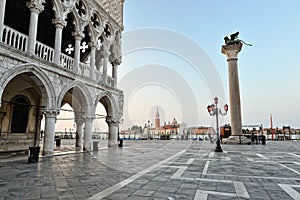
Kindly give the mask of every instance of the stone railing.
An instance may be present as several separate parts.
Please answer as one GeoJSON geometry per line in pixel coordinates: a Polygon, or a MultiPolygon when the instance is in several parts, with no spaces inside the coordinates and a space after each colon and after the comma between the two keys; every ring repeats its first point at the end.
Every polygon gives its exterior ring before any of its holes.
{"type": "Polygon", "coordinates": [[[95,70],[95,74],[94,79],[99,83],[101,83],[103,79],[103,77],[101,72],[97,70],[95,70]]]}
{"type": "Polygon", "coordinates": [[[23,51],[25,51],[27,50],[27,46],[28,36],[26,36],[26,35],[16,31],[13,29],[6,26],[4,26],[1,34],[2,34],[1,38],[1,42],[2,42],[8,45],[23,51]]]}
{"type": "Polygon", "coordinates": [[[60,57],[60,62],[62,67],[63,65],[63,68],[69,70],[69,71],[73,71],[74,67],[74,59],[71,57],[64,54],[61,54],[60,57]]]}
{"type": "MultiPolygon", "coordinates": [[[[3,29],[1,35],[1,42],[7,45],[15,48],[22,51],[27,52],[27,50],[28,36],[17,31],[9,27],[3,25],[3,29]]],[[[105,84],[111,87],[114,87],[115,79],[107,75],[107,79],[106,83],[103,83],[103,75],[100,71],[96,70],[92,77],[90,77],[90,64],[80,63],[79,66],[78,74],[87,77],[94,79],[97,83],[104,84],[105,84]]],[[[35,47],[35,55],[44,60],[45,60],[49,62],[53,62],[54,58],[54,49],[42,43],[37,41],[35,47]]],[[[60,58],[60,66],[65,70],[70,71],[74,71],[74,59],[71,57],[65,54],[61,53],[60,58]]]]}
{"type": "Polygon", "coordinates": [[[40,57],[40,58],[48,61],[51,62],[53,61],[54,51],[54,49],[47,46],[39,42],[36,42],[35,53],[36,56],[40,57]]]}
{"type": "Polygon", "coordinates": [[[79,74],[83,75],[84,76],[89,77],[90,75],[90,66],[88,64],[80,63],[79,66],[79,74]]]}

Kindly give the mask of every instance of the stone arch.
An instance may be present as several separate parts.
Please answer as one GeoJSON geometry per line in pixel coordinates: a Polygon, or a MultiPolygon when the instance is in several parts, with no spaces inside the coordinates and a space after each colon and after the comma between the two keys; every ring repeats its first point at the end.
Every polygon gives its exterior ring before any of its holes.
{"type": "Polygon", "coordinates": [[[33,64],[26,63],[26,64],[17,65],[6,71],[0,78],[0,99],[2,99],[3,94],[4,90],[10,81],[15,77],[21,74],[26,73],[31,73],[33,74],[32,79],[37,86],[38,86],[41,91],[42,95],[42,106],[50,108],[55,108],[55,93],[54,88],[51,81],[48,76],[44,73],[42,69],[37,66],[33,64]]]}
{"type": "Polygon", "coordinates": [[[75,3],[71,12],[74,18],[75,28],[75,30],[81,32],[83,31],[85,26],[88,24],[88,20],[90,16],[90,10],[88,5],[85,1],[81,0],[77,0],[75,3]],[[80,9],[84,10],[84,12],[86,12],[84,16],[82,16],[80,15],[81,11],[80,9]],[[85,9],[82,8],[84,7],[85,9]]]}
{"type": "Polygon", "coordinates": [[[105,109],[107,114],[106,118],[106,122],[108,126],[108,147],[113,147],[117,146],[118,142],[119,135],[119,131],[120,115],[119,110],[117,106],[118,105],[116,101],[114,96],[110,92],[104,91],[97,96],[94,106],[94,110],[96,110],[96,107],[99,102],[103,105],[105,109]]]}
{"type": "Polygon", "coordinates": [[[67,14],[72,11],[72,10],[75,5],[74,0],[72,1],[63,1],[63,2],[59,0],[54,0],[52,1],[53,7],[54,12],[55,10],[55,14],[56,18],[63,19],[63,20],[65,19],[67,14]]]}
{"type": "Polygon", "coordinates": [[[81,106],[80,110],[76,110],[80,108],[72,108],[76,111],[80,111],[85,110],[86,113],[88,114],[92,113],[91,107],[92,103],[90,102],[92,102],[91,98],[88,98],[91,96],[90,93],[84,84],[77,82],[70,82],[66,84],[66,85],[61,91],[57,99],[56,107],[60,108],[63,102],[63,100],[66,94],[72,89],[76,89],[75,93],[72,95],[76,95],[75,96],[81,105],[81,106]]]}
{"type": "Polygon", "coordinates": [[[114,98],[111,93],[107,92],[104,92],[98,95],[94,104],[94,110],[95,112],[98,102],[101,102],[105,108],[107,113],[108,118],[109,117],[114,117],[112,118],[118,117],[117,114],[117,104],[114,98]]]}

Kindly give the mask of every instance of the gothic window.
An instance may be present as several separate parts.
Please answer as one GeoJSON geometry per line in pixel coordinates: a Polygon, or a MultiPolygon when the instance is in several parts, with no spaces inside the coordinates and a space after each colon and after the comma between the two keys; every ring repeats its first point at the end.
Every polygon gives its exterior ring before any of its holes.
{"type": "Polygon", "coordinates": [[[30,104],[29,101],[22,96],[18,96],[13,100],[12,109],[11,128],[11,133],[26,133],[28,118],[29,108],[30,104]]]}
{"type": "Polygon", "coordinates": [[[86,16],[86,8],[83,2],[80,0],[81,1],[77,2],[75,7],[76,7],[77,12],[80,17],[82,17],[82,18],[86,16]]]}
{"type": "Polygon", "coordinates": [[[94,13],[91,18],[91,20],[92,24],[95,29],[99,29],[98,28],[100,25],[100,21],[98,16],[96,16],[98,15],[94,13]]]}

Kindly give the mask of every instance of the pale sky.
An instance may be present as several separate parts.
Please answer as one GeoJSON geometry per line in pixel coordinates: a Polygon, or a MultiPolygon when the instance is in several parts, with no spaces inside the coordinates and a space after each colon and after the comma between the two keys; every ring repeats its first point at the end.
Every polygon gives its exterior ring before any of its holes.
{"type": "MultiPolygon", "coordinates": [[[[227,63],[226,58],[221,52],[221,47],[224,43],[223,38],[239,30],[239,38],[254,45],[250,47],[245,45],[239,55],[238,65],[242,108],[242,120],[244,125],[255,124],[262,124],[266,127],[270,127],[269,117],[272,113],[274,127],[281,127],[287,125],[299,128],[300,98],[299,80],[300,70],[299,64],[300,40],[300,2],[292,0],[283,1],[279,0],[226,1],[218,0],[207,1],[197,0],[174,0],[170,1],[162,0],[126,0],[124,6],[123,61],[119,69],[119,88],[125,91],[124,118],[123,128],[129,127],[133,124],[142,125],[148,121],[154,122],[154,114],[158,107],[161,114],[161,123],[171,121],[175,116],[180,122],[185,121],[189,126],[196,125],[213,125],[214,120],[207,114],[206,106],[213,101],[214,96],[220,97],[220,106],[229,102],[228,92],[227,63]],[[211,73],[204,71],[208,69],[211,73]]],[[[224,124],[230,122],[229,115],[222,119],[224,124]]]]}

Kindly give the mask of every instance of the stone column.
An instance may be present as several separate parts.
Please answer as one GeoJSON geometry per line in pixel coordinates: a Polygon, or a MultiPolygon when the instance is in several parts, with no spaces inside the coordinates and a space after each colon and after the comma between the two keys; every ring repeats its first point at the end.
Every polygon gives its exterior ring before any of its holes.
{"type": "Polygon", "coordinates": [[[53,19],[52,21],[55,26],[56,30],[55,35],[55,39],[54,56],[54,63],[59,65],[60,63],[61,48],[62,38],[62,31],[64,26],[66,26],[66,22],[64,20],[58,19],[53,19]]]}
{"type": "Polygon", "coordinates": [[[38,22],[38,14],[44,10],[44,7],[41,2],[40,4],[41,1],[31,1],[26,3],[27,7],[30,9],[31,13],[30,18],[29,33],[27,47],[27,51],[31,54],[35,54],[35,48],[37,32],[38,22]]]}
{"type": "Polygon", "coordinates": [[[231,126],[231,135],[233,136],[242,134],[242,122],[241,109],[240,94],[239,87],[238,66],[237,62],[238,58],[238,54],[241,50],[242,49],[242,45],[241,43],[239,44],[222,45],[222,53],[226,55],[227,56],[228,68],[229,90],[230,103],[229,108],[230,108],[231,126]]]}
{"type": "Polygon", "coordinates": [[[44,136],[43,151],[43,155],[52,156],[53,154],[54,146],[55,130],[56,116],[57,116],[59,112],[56,110],[44,110],[43,113],[45,116],[45,127],[44,136]]]}
{"type": "Polygon", "coordinates": [[[1,39],[4,24],[5,10],[6,4],[6,0],[0,0],[0,41],[2,41],[2,37],[1,39]]]}
{"type": "Polygon", "coordinates": [[[113,72],[112,70],[112,76],[114,79],[114,87],[117,88],[117,85],[118,71],[117,72],[119,63],[117,62],[113,62],[112,64],[113,70],[112,68],[113,72]]]}
{"type": "Polygon", "coordinates": [[[95,74],[94,76],[95,70],[96,50],[97,42],[92,43],[92,42],[88,45],[90,45],[91,51],[90,56],[91,54],[90,61],[90,78],[94,80],[95,80],[95,74]]]}
{"type": "Polygon", "coordinates": [[[92,135],[92,125],[94,118],[95,117],[87,116],[85,119],[84,137],[84,141],[83,148],[84,151],[91,151],[92,135]]]}
{"type": "Polygon", "coordinates": [[[117,147],[118,145],[118,139],[119,125],[119,121],[113,118],[109,117],[107,117],[106,119],[106,123],[107,122],[109,127],[108,136],[108,147],[117,147]]]}
{"type": "Polygon", "coordinates": [[[76,142],[75,147],[81,147],[82,149],[83,141],[83,126],[84,120],[82,119],[77,119],[75,120],[76,126],[76,142]]]}
{"type": "Polygon", "coordinates": [[[73,35],[75,39],[75,43],[74,58],[74,72],[78,73],[77,72],[79,71],[80,55],[80,49],[81,41],[84,36],[83,34],[78,32],[74,32],[73,35]]]}
{"type": "Polygon", "coordinates": [[[109,60],[110,53],[108,49],[104,49],[103,52],[103,82],[106,86],[107,82],[107,67],[109,60]]]}

